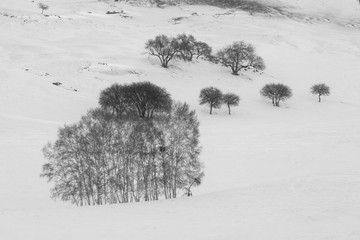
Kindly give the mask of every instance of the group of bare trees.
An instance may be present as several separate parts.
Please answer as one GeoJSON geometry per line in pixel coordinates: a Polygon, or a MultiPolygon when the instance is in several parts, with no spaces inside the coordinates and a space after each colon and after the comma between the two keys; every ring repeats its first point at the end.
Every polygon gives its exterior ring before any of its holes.
{"type": "Polygon", "coordinates": [[[162,67],[167,68],[170,61],[175,57],[180,58],[185,61],[192,61],[194,56],[198,58],[201,56],[209,56],[213,50],[205,42],[197,41],[193,35],[180,34],[175,38],[164,35],[159,35],[154,38],[147,41],[145,47],[150,55],[158,57],[161,63],[162,67]]]}
{"type": "Polygon", "coordinates": [[[237,95],[233,93],[229,93],[223,94],[222,91],[217,88],[213,87],[208,87],[203,89],[202,89],[200,93],[200,105],[206,104],[209,105],[210,109],[210,114],[212,114],[213,107],[214,108],[220,108],[223,104],[227,105],[229,116],[231,113],[231,106],[238,106],[240,101],[240,97],[237,95]]]}
{"type": "MultiPolygon", "coordinates": [[[[275,84],[276,83],[270,83],[272,84],[267,84],[261,89],[260,94],[266,98],[271,99],[272,101],[273,106],[279,107],[280,101],[284,101],[292,96],[292,92],[291,88],[283,84],[279,83],[275,84]]],[[[321,96],[325,96],[330,95],[330,87],[323,83],[319,83],[321,84],[316,84],[311,87],[310,90],[311,93],[318,96],[318,101],[321,102],[321,96]]]]}
{"type": "Polygon", "coordinates": [[[199,160],[200,149],[199,142],[199,123],[195,114],[186,103],[171,103],[170,109],[165,109],[150,107],[147,111],[156,110],[156,114],[146,114],[146,117],[139,117],[136,111],[123,114],[123,108],[120,101],[113,103],[117,107],[112,108],[107,105],[97,109],[91,110],[77,123],[65,126],[59,129],[57,140],[53,143],[49,143],[44,147],[43,152],[47,162],[43,167],[41,176],[54,184],[51,193],[52,198],[71,202],[79,206],[134,202],[156,200],[163,198],[176,198],[180,192],[184,191],[186,195],[191,195],[191,187],[200,184],[204,175],[202,164],[199,160]]]}
{"type": "Polygon", "coordinates": [[[193,35],[180,34],[174,38],[163,35],[159,35],[154,38],[147,41],[145,47],[150,55],[158,57],[162,66],[166,69],[170,61],[176,57],[184,60],[185,61],[192,61],[194,56],[198,58],[202,56],[207,60],[217,63],[219,63],[226,67],[230,68],[233,75],[238,75],[241,70],[253,69],[254,71],[265,70],[265,65],[263,59],[256,54],[254,46],[248,43],[242,41],[238,41],[220,50],[214,55],[212,55],[212,49],[206,42],[197,41],[193,35]]]}
{"type": "MultiPolygon", "coordinates": [[[[213,87],[208,87],[201,90],[199,99],[200,105],[207,104],[210,108],[210,114],[212,114],[213,108],[220,108],[223,104],[227,105],[228,109],[229,115],[231,114],[231,106],[238,106],[240,101],[240,97],[236,94],[232,93],[223,94],[221,90],[217,88],[213,87]]],[[[292,89],[284,84],[278,83],[270,83],[272,84],[267,84],[261,89],[260,94],[264,97],[272,100],[273,106],[280,107],[280,101],[284,101],[288,99],[292,96],[292,89]]],[[[330,88],[326,84],[320,83],[322,84],[316,84],[311,87],[311,93],[318,96],[319,102],[321,102],[321,96],[326,96],[330,94],[330,88]]]]}
{"type": "Polygon", "coordinates": [[[100,95],[99,102],[100,106],[105,109],[109,110],[113,113],[115,113],[119,116],[131,115],[136,114],[140,117],[145,118],[151,118],[158,112],[167,112],[171,110],[172,104],[172,100],[169,93],[165,89],[153,84],[150,82],[136,82],[138,83],[126,84],[122,85],[118,84],[114,84],[111,86],[103,90],[100,95]]]}

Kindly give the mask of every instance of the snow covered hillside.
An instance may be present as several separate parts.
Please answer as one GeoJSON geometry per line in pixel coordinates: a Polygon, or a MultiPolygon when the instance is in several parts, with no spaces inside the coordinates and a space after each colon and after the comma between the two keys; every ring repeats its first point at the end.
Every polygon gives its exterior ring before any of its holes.
{"type": "Polygon", "coordinates": [[[284,7],[292,11],[305,13],[310,14],[316,14],[328,16],[332,18],[336,17],[345,18],[359,18],[360,3],[356,0],[342,0],[344,1],[336,0],[255,0],[263,3],[276,6],[284,7]]]}
{"type": "MultiPolygon", "coordinates": [[[[360,26],[354,24],[356,12],[360,18],[360,11],[355,1],[345,0],[337,8],[334,1],[318,1],[315,10],[323,7],[331,12],[341,9],[355,17],[344,24],[339,24],[329,15],[330,21],[270,17],[207,6],[176,6],[162,9],[86,0],[48,0],[49,9],[42,16],[35,0],[0,0],[0,240],[83,239],[238,239],[297,240],[328,239],[355,240],[360,238],[360,26]],[[66,203],[52,201],[49,196],[50,185],[38,176],[44,161],[41,150],[46,143],[56,139],[57,129],[67,123],[74,123],[90,108],[96,107],[100,91],[114,83],[125,83],[135,81],[150,81],[167,89],[174,99],[188,102],[197,113],[200,123],[202,152],[201,158],[205,165],[204,184],[193,190],[195,197],[145,203],[77,208],[66,203]],[[148,57],[143,46],[147,40],[159,34],[174,36],[180,33],[193,34],[198,40],[206,42],[216,51],[234,41],[241,40],[252,43],[267,65],[263,74],[246,72],[238,76],[231,75],[229,69],[201,60],[189,63],[173,60],[169,69],[162,68],[156,58],[148,57]],[[201,88],[212,86],[241,95],[240,106],[233,109],[230,117],[225,108],[214,110],[214,115],[209,115],[207,106],[199,106],[198,99],[201,88]],[[259,91],[266,83],[282,82],[292,88],[294,96],[277,108],[260,96],[259,91]],[[314,83],[325,83],[331,87],[331,95],[319,102],[308,90],[314,83]],[[119,14],[106,14],[107,11],[119,11],[119,14]],[[52,85],[60,81],[60,86],[52,85]]],[[[314,14],[309,9],[310,0],[288,1],[299,5],[304,13],[314,14]]]]}

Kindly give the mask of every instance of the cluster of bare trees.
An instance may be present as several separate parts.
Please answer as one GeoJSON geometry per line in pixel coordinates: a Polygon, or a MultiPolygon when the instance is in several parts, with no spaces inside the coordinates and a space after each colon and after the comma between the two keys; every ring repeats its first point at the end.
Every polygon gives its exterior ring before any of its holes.
{"type": "MultiPolygon", "coordinates": [[[[272,100],[273,107],[274,106],[279,107],[280,105],[280,101],[284,101],[292,97],[292,92],[291,88],[283,84],[279,83],[270,83],[272,84],[267,84],[261,89],[260,94],[264,97],[272,100]]],[[[321,84],[315,84],[310,88],[310,92],[313,94],[318,96],[318,101],[321,102],[321,96],[326,96],[330,95],[330,87],[323,83],[319,83],[321,84]]]]}
{"type": "Polygon", "coordinates": [[[237,95],[233,93],[229,93],[223,94],[221,90],[217,88],[213,87],[208,87],[201,90],[199,98],[200,105],[206,104],[209,105],[210,109],[210,114],[212,114],[213,107],[214,108],[220,108],[224,103],[228,108],[228,112],[230,116],[231,114],[231,106],[238,106],[240,101],[240,97],[237,95]]]}
{"type": "Polygon", "coordinates": [[[153,84],[150,82],[137,82],[135,83],[119,85],[121,84],[114,84],[107,88],[102,91],[100,95],[99,102],[100,106],[104,109],[110,110],[113,114],[117,114],[119,116],[129,116],[137,114],[139,117],[146,118],[151,118],[157,113],[163,112],[167,112],[171,110],[172,102],[171,96],[165,89],[153,84]]]}
{"type": "Polygon", "coordinates": [[[233,75],[238,75],[240,71],[245,70],[252,69],[255,71],[265,70],[265,65],[263,59],[256,54],[254,46],[248,43],[242,41],[238,41],[220,50],[214,55],[212,55],[212,49],[206,42],[197,41],[193,35],[180,34],[174,38],[163,35],[159,35],[154,38],[147,41],[145,47],[150,55],[158,57],[163,67],[167,68],[170,61],[176,57],[184,60],[185,61],[192,61],[194,56],[198,58],[202,55],[205,59],[215,63],[219,63],[226,67],[230,68],[233,75]]]}
{"type": "MultiPolygon", "coordinates": [[[[223,94],[221,90],[217,88],[213,87],[208,87],[201,90],[199,99],[200,105],[207,104],[210,108],[210,114],[212,114],[213,109],[220,108],[224,103],[228,108],[229,116],[231,113],[231,106],[238,106],[240,101],[240,97],[233,93],[229,93],[223,94]]],[[[261,89],[260,94],[266,98],[271,99],[273,106],[279,107],[281,101],[284,101],[292,97],[292,89],[284,84],[278,83],[270,83],[272,84],[267,84],[261,89]]],[[[322,83],[313,85],[310,90],[311,93],[318,96],[319,102],[321,102],[321,96],[325,96],[330,95],[330,88],[326,84],[322,83]]]]}
{"type": "Polygon", "coordinates": [[[71,202],[79,206],[134,202],[156,200],[163,198],[176,198],[181,191],[191,196],[191,187],[200,183],[204,175],[202,164],[199,159],[200,150],[199,141],[199,123],[195,114],[186,103],[172,103],[169,111],[162,111],[150,118],[143,118],[135,114],[120,115],[108,108],[100,108],[90,111],[77,123],[65,126],[59,129],[57,140],[53,143],[48,143],[42,150],[47,161],[43,166],[41,175],[54,184],[51,193],[52,198],[71,202]]]}
{"type": "Polygon", "coordinates": [[[185,61],[192,61],[194,57],[198,58],[202,56],[206,57],[210,55],[212,51],[211,47],[207,44],[205,42],[197,41],[193,35],[180,34],[175,38],[164,35],[159,35],[154,38],[147,41],[145,47],[150,55],[158,57],[161,63],[162,67],[167,68],[170,61],[175,57],[179,58],[185,61]]]}

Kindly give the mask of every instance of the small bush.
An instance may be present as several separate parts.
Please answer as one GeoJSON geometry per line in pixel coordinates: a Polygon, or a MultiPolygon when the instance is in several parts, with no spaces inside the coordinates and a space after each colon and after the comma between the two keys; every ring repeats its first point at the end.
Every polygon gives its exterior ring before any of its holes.
{"type": "Polygon", "coordinates": [[[318,95],[318,101],[321,102],[321,96],[326,96],[330,95],[330,90],[329,86],[325,85],[327,84],[320,83],[322,84],[316,84],[311,87],[311,93],[315,95],[318,95]]]}
{"type": "Polygon", "coordinates": [[[279,105],[280,101],[284,101],[292,96],[292,90],[287,86],[283,84],[279,84],[271,83],[273,84],[268,84],[264,86],[260,92],[261,95],[272,100],[272,104],[275,106],[279,107],[279,105]]]}
{"type": "Polygon", "coordinates": [[[222,92],[218,89],[213,87],[209,87],[201,90],[200,95],[200,105],[207,104],[210,106],[210,114],[212,114],[212,109],[215,108],[220,108],[222,104],[222,92]]]}

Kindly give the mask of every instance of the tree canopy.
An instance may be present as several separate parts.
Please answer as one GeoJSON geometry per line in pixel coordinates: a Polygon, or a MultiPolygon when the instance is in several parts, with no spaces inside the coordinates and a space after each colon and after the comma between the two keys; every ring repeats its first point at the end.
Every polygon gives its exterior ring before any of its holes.
{"type": "Polygon", "coordinates": [[[220,62],[223,66],[231,68],[233,75],[238,75],[241,70],[245,69],[252,68],[256,70],[264,70],[265,66],[264,62],[262,58],[256,55],[254,47],[250,44],[246,43],[242,41],[239,41],[232,44],[217,52],[214,60],[220,62]]]}

